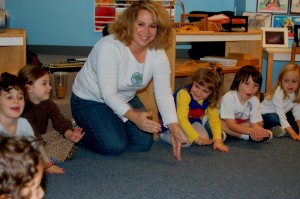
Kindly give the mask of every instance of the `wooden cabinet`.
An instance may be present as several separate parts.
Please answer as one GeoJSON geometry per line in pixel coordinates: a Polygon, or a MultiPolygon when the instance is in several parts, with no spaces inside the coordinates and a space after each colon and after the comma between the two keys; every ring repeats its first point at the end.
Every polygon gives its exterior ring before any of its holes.
{"type": "MultiPolygon", "coordinates": [[[[260,30],[251,30],[247,32],[212,32],[200,32],[197,34],[193,33],[189,34],[188,33],[182,34],[175,34],[175,30],[174,33],[175,37],[174,38],[173,46],[166,50],[170,62],[171,72],[171,84],[173,91],[175,87],[175,81],[176,77],[183,76],[187,76],[191,75],[194,71],[190,71],[187,73],[181,73],[182,71],[178,70],[176,62],[178,62],[178,60],[175,61],[176,57],[176,43],[181,42],[189,42],[226,41],[226,48],[225,57],[230,53],[241,53],[250,54],[252,58],[257,59],[256,65],[261,71],[262,59],[262,34],[260,30]]],[[[138,95],[148,110],[153,112],[153,119],[158,122],[157,115],[157,107],[155,101],[153,90],[153,86],[152,81],[149,86],[139,93],[138,95]]],[[[228,67],[224,68],[224,91],[228,91],[237,70],[242,66],[238,65],[235,67],[228,67]]]]}
{"type": "MultiPolygon", "coordinates": [[[[262,64],[262,34],[261,30],[250,30],[247,32],[205,32],[205,31],[197,33],[176,33],[176,42],[216,42],[222,41],[226,43],[225,48],[225,57],[229,55],[229,53],[239,53],[251,55],[251,59],[249,60],[249,64],[256,66],[261,72],[262,64]]],[[[242,61],[238,62],[237,67],[223,67],[224,79],[224,92],[228,91],[235,74],[239,68],[248,62],[242,61]]],[[[180,64],[176,64],[175,69],[175,77],[191,75],[194,71],[193,70],[185,71],[183,67],[180,67],[180,64]]],[[[180,59],[175,62],[180,63],[180,59]]]]}
{"type": "Polygon", "coordinates": [[[0,33],[0,73],[7,72],[15,74],[17,74],[20,69],[26,65],[26,34],[25,30],[17,29],[6,29],[5,33],[0,33]]]}

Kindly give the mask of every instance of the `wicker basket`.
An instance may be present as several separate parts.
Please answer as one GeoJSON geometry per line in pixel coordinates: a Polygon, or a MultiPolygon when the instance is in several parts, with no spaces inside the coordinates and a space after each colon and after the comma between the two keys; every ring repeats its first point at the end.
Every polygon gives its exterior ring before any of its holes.
{"type": "Polygon", "coordinates": [[[187,22],[174,22],[173,24],[173,28],[178,29],[182,27],[187,25],[194,26],[194,23],[190,22],[191,23],[187,22]]]}
{"type": "Polygon", "coordinates": [[[236,66],[237,62],[237,60],[233,59],[222,58],[210,57],[203,57],[205,58],[200,58],[201,61],[213,62],[217,62],[221,64],[222,66],[227,67],[232,67],[236,66]]]}
{"type": "MultiPolygon", "coordinates": [[[[172,27],[176,29],[176,32],[181,32],[184,26],[194,26],[198,28],[200,32],[201,31],[206,31],[205,28],[206,23],[204,21],[201,21],[197,22],[174,22],[172,27]]],[[[212,31],[217,32],[222,28],[221,24],[213,22],[208,22],[208,31],[212,31]]]]}

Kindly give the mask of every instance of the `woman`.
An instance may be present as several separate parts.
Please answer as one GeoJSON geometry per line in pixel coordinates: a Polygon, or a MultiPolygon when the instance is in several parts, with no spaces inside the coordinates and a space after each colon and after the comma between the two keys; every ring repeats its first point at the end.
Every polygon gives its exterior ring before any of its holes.
{"type": "Polygon", "coordinates": [[[144,106],[136,95],[136,92],[146,87],[153,77],[154,89],[157,104],[165,125],[170,129],[172,137],[173,153],[177,160],[181,160],[181,144],[185,142],[181,137],[174,103],[170,86],[170,69],[168,59],[164,50],[166,47],[170,46],[172,37],[171,20],[169,15],[160,3],[149,1],[139,1],[131,4],[109,27],[109,31],[110,35],[102,38],[93,48],[85,64],[76,77],[72,90],[71,107],[74,118],[78,125],[82,127],[86,133],[80,144],[83,146],[101,154],[115,155],[121,153],[126,150],[137,151],[145,151],[151,148],[153,140],[153,134],[162,130],[160,124],[150,119],[153,113],[146,111],[144,106]]]}

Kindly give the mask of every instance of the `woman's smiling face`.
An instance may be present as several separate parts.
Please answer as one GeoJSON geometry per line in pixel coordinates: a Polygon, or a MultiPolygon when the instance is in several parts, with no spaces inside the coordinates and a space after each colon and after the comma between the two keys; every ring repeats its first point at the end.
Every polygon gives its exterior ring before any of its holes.
{"type": "Polygon", "coordinates": [[[133,34],[133,40],[131,45],[141,48],[146,48],[155,38],[157,34],[157,25],[154,21],[153,18],[152,13],[147,10],[143,9],[144,10],[140,10],[136,20],[134,23],[133,34]]]}

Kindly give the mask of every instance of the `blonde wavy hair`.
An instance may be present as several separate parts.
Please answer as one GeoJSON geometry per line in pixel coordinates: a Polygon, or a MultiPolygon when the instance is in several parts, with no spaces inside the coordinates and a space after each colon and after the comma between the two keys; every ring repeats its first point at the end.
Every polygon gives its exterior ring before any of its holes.
{"type": "MultiPolygon", "coordinates": [[[[265,94],[265,99],[270,100],[271,100],[277,88],[278,87],[282,88],[281,86],[283,79],[284,75],[288,73],[289,72],[297,72],[299,75],[298,83],[299,82],[300,84],[300,69],[298,65],[294,63],[287,63],[289,64],[285,64],[280,71],[280,72],[276,81],[276,82],[272,88],[271,91],[265,94]]],[[[296,96],[294,101],[295,103],[299,103],[300,102],[300,98],[299,85],[298,88],[295,93],[296,96]]],[[[284,99],[286,99],[289,97],[287,93],[283,89],[284,99]]]]}
{"type": "Polygon", "coordinates": [[[152,13],[153,19],[157,26],[157,34],[154,40],[149,44],[148,49],[164,49],[168,48],[171,44],[172,40],[172,29],[171,16],[163,6],[161,2],[156,2],[148,0],[141,1],[133,2],[122,14],[118,16],[116,20],[108,26],[108,31],[110,34],[114,34],[116,39],[122,42],[128,46],[131,44],[133,37],[133,32],[134,24],[139,14],[140,10],[147,10],[152,13]]]}

